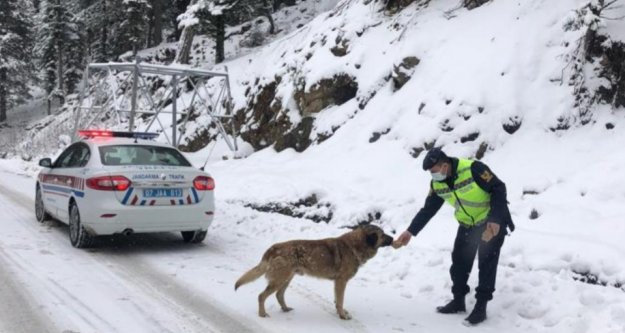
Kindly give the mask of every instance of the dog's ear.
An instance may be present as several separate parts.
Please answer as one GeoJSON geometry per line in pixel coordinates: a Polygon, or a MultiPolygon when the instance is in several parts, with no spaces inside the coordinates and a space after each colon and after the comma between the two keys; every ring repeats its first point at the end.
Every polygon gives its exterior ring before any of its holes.
{"type": "Polygon", "coordinates": [[[377,233],[370,233],[366,235],[366,243],[371,247],[375,247],[377,243],[378,239],[378,237],[377,233]]]}

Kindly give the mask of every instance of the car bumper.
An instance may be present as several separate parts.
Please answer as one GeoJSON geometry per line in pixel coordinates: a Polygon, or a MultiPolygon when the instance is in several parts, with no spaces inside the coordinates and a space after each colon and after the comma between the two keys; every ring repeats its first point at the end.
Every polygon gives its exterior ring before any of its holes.
{"type": "Polygon", "coordinates": [[[214,204],[202,202],[194,205],[174,206],[126,206],[116,202],[106,200],[99,205],[88,207],[83,207],[79,204],[82,225],[91,233],[97,235],[107,235],[121,233],[129,229],[135,233],[164,232],[207,230],[213,220],[214,204]]]}

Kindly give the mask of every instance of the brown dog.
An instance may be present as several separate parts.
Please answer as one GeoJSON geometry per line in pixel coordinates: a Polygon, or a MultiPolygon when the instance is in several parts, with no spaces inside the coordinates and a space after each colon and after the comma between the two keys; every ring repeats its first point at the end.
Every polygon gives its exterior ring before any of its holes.
{"type": "Polygon", "coordinates": [[[268,281],[267,287],[258,297],[260,317],[268,317],[264,305],[266,298],[277,291],[276,297],[283,311],[287,312],[293,310],[285,304],[284,295],[290,282],[295,274],[306,275],[333,280],[335,281],[335,299],[336,309],[341,319],[351,319],[349,313],[343,308],[344,294],[347,282],[356,274],[360,266],[369,259],[375,256],[379,247],[392,245],[393,238],[385,233],[378,226],[366,225],[357,228],[336,238],[330,238],[318,240],[296,240],[275,244],[265,252],[260,263],[240,277],[235,285],[235,291],[242,285],[257,279],[264,274],[268,281]]]}

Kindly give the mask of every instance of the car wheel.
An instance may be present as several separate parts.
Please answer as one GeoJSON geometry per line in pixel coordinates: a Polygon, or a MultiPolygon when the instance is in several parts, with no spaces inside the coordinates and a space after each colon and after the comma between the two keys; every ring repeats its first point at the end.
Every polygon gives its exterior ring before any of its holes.
{"type": "Polygon", "coordinates": [[[85,248],[90,247],[93,243],[95,237],[91,235],[85,230],[80,221],[80,215],[79,210],[76,204],[72,203],[70,207],[70,216],[69,231],[70,241],[73,247],[80,248],[85,248]]]}
{"type": "Polygon", "coordinates": [[[181,232],[184,242],[189,243],[198,243],[202,242],[205,238],[207,234],[207,230],[198,230],[194,231],[183,231],[181,232]]]}
{"type": "Polygon", "coordinates": [[[38,185],[36,191],[35,210],[36,218],[38,222],[42,223],[45,221],[50,219],[50,215],[46,212],[40,187],[38,185]]]}

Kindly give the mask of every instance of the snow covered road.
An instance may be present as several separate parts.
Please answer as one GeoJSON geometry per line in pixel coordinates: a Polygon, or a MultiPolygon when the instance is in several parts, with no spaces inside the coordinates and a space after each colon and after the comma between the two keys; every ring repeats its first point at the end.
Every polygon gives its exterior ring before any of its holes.
{"type": "Polygon", "coordinates": [[[162,235],[135,237],[135,246],[127,247],[106,244],[107,248],[82,251],[70,248],[67,238],[67,227],[56,222],[47,222],[44,226],[33,222],[32,199],[4,187],[0,200],[0,208],[3,212],[4,235],[0,241],[1,274],[8,283],[4,284],[1,298],[6,301],[1,311],[3,328],[6,332],[50,332],[67,331],[92,332],[189,332],[204,331],[213,332],[234,331],[241,332],[258,331],[257,327],[245,318],[221,309],[218,304],[205,295],[197,295],[186,286],[177,285],[171,278],[155,270],[141,260],[140,253],[147,248],[144,244],[161,242],[160,250],[166,251],[175,250],[171,245],[173,235],[162,235]]]}
{"type": "MultiPolygon", "coordinates": [[[[53,220],[39,225],[34,218],[32,198],[26,192],[35,185],[30,177],[0,172],[4,179],[11,178],[15,188],[3,186],[0,195],[0,209],[3,213],[3,231],[0,240],[0,276],[3,282],[0,292],[0,332],[235,332],[292,331],[288,324],[259,319],[256,315],[256,290],[247,289],[247,293],[232,304],[233,283],[240,274],[255,262],[256,254],[248,259],[237,252],[229,254],[227,241],[215,235],[203,245],[191,245],[183,243],[178,234],[166,233],[102,238],[92,250],[73,249],[68,241],[68,227],[53,220]],[[176,277],[179,270],[187,270],[194,274],[189,281],[176,277]],[[246,301],[245,313],[231,307],[241,301],[246,301]],[[189,267],[184,263],[192,259],[203,266],[189,267]]],[[[351,331],[366,331],[358,321],[343,322],[334,317],[334,307],[332,303],[311,291],[296,286],[294,294],[300,295],[295,301],[310,303],[300,308],[318,308],[313,313],[326,318],[330,328],[347,328],[351,331]]],[[[330,283],[323,289],[332,290],[330,283]]]]}
{"type": "MultiPolygon", "coordinates": [[[[261,213],[224,199],[219,199],[217,217],[204,244],[192,245],[182,243],[180,235],[173,233],[104,237],[92,249],[80,250],[70,247],[66,225],[51,221],[39,225],[34,218],[32,192],[34,181],[21,167],[7,169],[0,164],[0,208],[2,219],[0,237],[0,299],[0,332],[307,332],[313,331],[334,332],[473,332],[462,324],[463,315],[442,316],[434,313],[434,307],[448,299],[449,281],[447,274],[454,223],[434,223],[408,247],[397,251],[386,248],[363,267],[347,287],[346,307],[355,318],[350,321],[341,321],[334,311],[332,283],[298,276],[286,292],[286,302],[296,310],[283,314],[273,296],[266,302],[271,318],[263,319],[257,317],[257,295],[265,287],[262,279],[233,292],[234,281],[245,271],[256,264],[265,249],[273,243],[287,239],[331,237],[345,231],[335,226],[269,213],[261,213]]],[[[603,268],[605,273],[618,279],[620,265],[600,265],[600,261],[612,262],[622,254],[623,246],[611,238],[599,241],[579,233],[551,232],[539,225],[525,226],[521,225],[519,230],[506,240],[500,264],[498,290],[489,307],[489,320],[480,327],[480,332],[562,332],[625,333],[625,292],[618,288],[592,285],[576,281],[571,270],[603,268]]],[[[469,283],[474,287],[477,274],[473,274],[469,283]]],[[[470,296],[467,304],[472,307],[474,300],[470,296]]]]}

